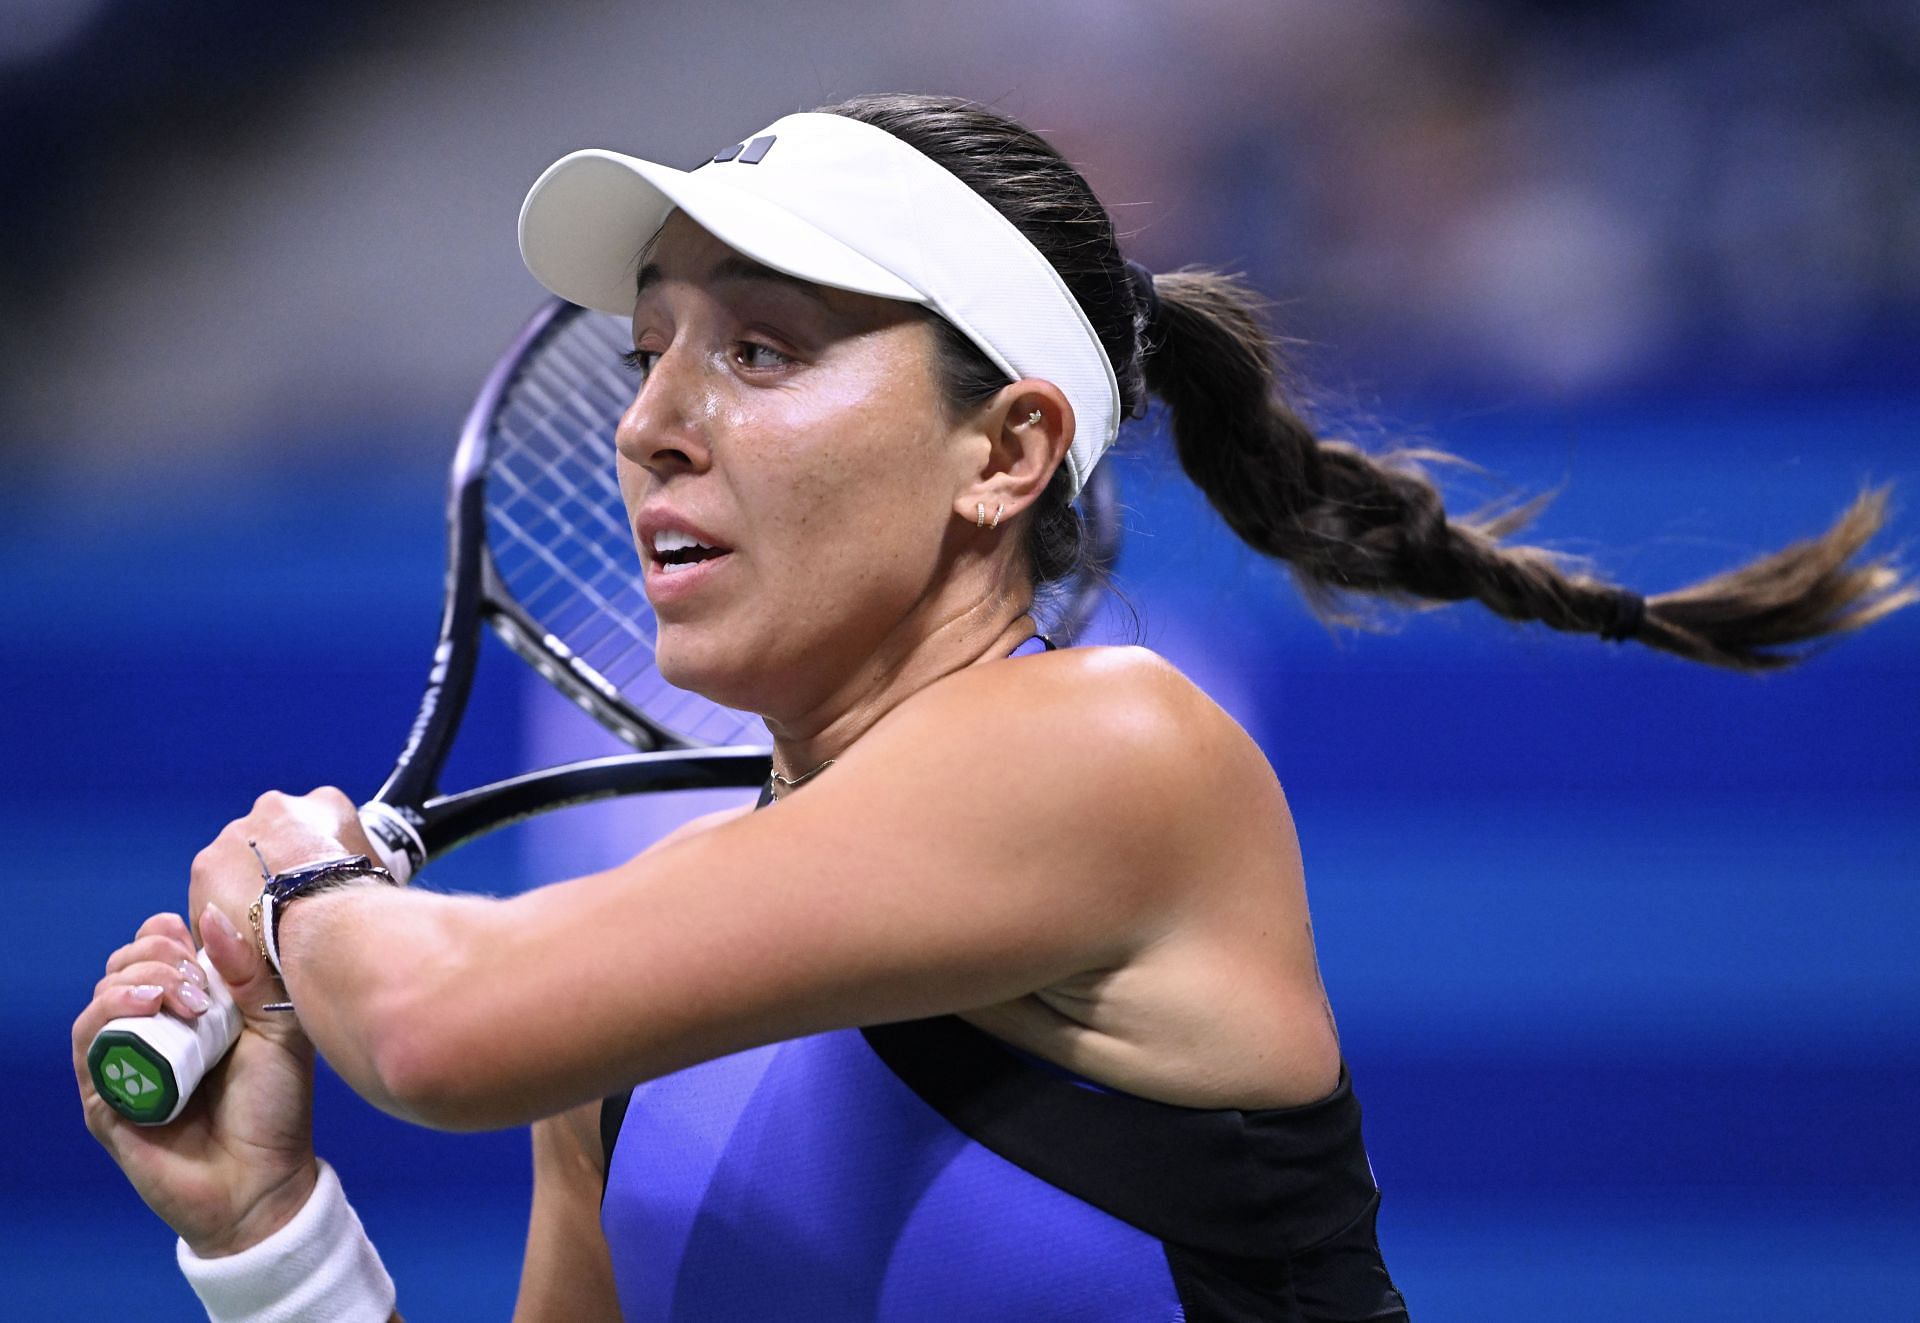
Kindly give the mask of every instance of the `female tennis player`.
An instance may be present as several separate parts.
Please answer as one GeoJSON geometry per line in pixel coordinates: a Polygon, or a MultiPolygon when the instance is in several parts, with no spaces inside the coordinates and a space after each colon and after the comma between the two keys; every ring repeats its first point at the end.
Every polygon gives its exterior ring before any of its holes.
{"type": "Polygon", "coordinates": [[[1647,599],[1504,539],[1524,517],[1457,520],[1411,462],[1320,437],[1282,400],[1251,292],[1205,270],[1151,276],[1122,259],[1110,219],[1075,169],[1017,122],[956,99],[879,95],[781,119],[690,173],[605,152],[574,153],[542,175],[521,213],[522,251],[536,276],[567,299],[632,316],[635,396],[618,429],[619,474],[659,625],[658,667],[671,682],[767,718],[777,769],[760,808],[698,820],[621,867],[502,900],[385,887],[362,871],[278,907],[278,979],[247,930],[261,875],[371,851],[340,792],[265,796],[195,859],[189,914],[247,1018],[234,1053],[175,1126],[142,1130],[93,1094],[81,1053],[110,1017],[206,1006],[187,922],[156,915],[113,957],[73,1036],[88,1124],[180,1239],[180,1262],[216,1319],[386,1319],[396,1291],[309,1134],[314,1048],[377,1106],[432,1127],[534,1126],[535,1192],[518,1319],[1398,1319],[1407,1316],[1375,1242],[1378,1201],[1353,1088],[1318,974],[1294,828],[1274,773],[1247,734],[1173,668],[1141,648],[1050,648],[1029,615],[1036,589],[1074,566],[1077,492],[1125,419],[1160,398],[1184,467],[1239,537],[1287,563],[1322,610],[1350,591],[1482,604],[1502,615],[1749,670],[1793,661],[1780,647],[1864,624],[1915,597],[1891,567],[1853,560],[1883,518],[1881,494],[1864,495],[1830,532],[1698,585],[1647,599]],[[266,1013],[284,990],[299,1018],[266,1013]]]}

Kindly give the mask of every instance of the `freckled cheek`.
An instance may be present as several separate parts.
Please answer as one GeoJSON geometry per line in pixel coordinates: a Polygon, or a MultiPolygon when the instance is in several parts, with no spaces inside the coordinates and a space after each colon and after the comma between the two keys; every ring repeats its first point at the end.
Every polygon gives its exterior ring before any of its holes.
{"type": "Polygon", "coordinates": [[[729,478],[751,510],[756,542],[766,554],[765,573],[779,577],[784,592],[810,601],[884,575],[883,564],[906,554],[918,560],[930,538],[937,539],[941,504],[933,446],[924,418],[930,403],[903,384],[913,375],[900,365],[886,363],[844,380],[815,379],[805,397],[776,396],[766,409],[745,408],[727,419],[736,448],[729,478]]]}
{"type": "Polygon", "coordinates": [[[782,594],[809,597],[837,577],[835,568],[858,535],[858,515],[853,500],[857,486],[829,465],[794,462],[788,456],[785,463],[770,461],[758,467],[739,494],[749,510],[757,572],[780,583],[782,594]]]}
{"type": "Polygon", "coordinates": [[[858,600],[877,608],[917,594],[937,548],[938,531],[930,528],[924,500],[916,500],[911,491],[884,481],[871,470],[852,465],[824,464],[799,470],[783,498],[779,525],[771,542],[781,548],[771,572],[778,576],[783,609],[802,615],[840,617],[858,600]]]}

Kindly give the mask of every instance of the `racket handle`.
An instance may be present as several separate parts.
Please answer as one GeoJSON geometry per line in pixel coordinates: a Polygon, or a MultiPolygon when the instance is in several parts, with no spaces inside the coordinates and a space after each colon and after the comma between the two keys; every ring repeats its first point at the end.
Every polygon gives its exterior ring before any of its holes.
{"type": "Polygon", "coordinates": [[[150,1016],[117,1018],[102,1027],[87,1053],[89,1069],[99,1095],[129,1120],[146,1125],[163,1125],[177,1117],[204,1076],[229,1050],[241,1031],[243,1017],[226,984],[203,950],[197,960],[207,977],[209,1010],[188,1021],[165,1011],[150,1016]]]}
{"type": "MultiPolygon", "coordinates": [[[[143,1125],[165,1125],[178,1116],[206,1073],[223,1058],[240,1034],[244,1019],[224,981],[202,949],[197,960],[207,976],[210,1009],[189,1021],[165,1011],[145,1017],[119,1017],[98,1032],[87,1054],[90,1072],[99,1094],[124,1117],[143,1125]]],[[[413,876],[425,852],[410,823],[388,805],[375,801],[360,809],[361,821],[383,865],[403,884],[413,876]]]]}

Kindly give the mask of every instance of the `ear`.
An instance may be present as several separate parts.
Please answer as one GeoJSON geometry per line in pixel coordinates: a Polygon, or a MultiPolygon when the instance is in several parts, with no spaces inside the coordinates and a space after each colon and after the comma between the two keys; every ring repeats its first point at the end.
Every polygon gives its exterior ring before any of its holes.
{"type": "Polygon", "coordinates": [[[1049,381],[1026,378],[1004,387],[980,409],[978,425],[988,441],[984,462],[968,484],[955,495],[955,513],[969,522],[986,521],[1003,525],[1037,501],[1067,453],[1075,433],[1074,413],[1064,394],[1049,381]]]}

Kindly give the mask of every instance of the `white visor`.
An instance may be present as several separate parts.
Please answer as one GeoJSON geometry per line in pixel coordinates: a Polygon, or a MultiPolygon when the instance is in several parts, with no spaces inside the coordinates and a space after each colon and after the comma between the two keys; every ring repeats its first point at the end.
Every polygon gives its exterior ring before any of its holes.
{"type": "Polygon", "coordinates": [[[1114,370],[1083,310],[1042,254],[988,202],[935,162],[888,132],[841,115],[809,112],[787,116],[690,172],[600,149],[574,151],[548,168],[533,185],[519,216],[519,241],[525,265],[546,288],[571,302],[627,317],[633,312],[639,252],[676,207],[728,246],[763,265],[814,283],[921,304],[947,319],[1011,378],[1049,380],[1067,397],[1076,425],[1066,462],[1076,496],[1119,428],[1120,400],[1114,370]]]}

